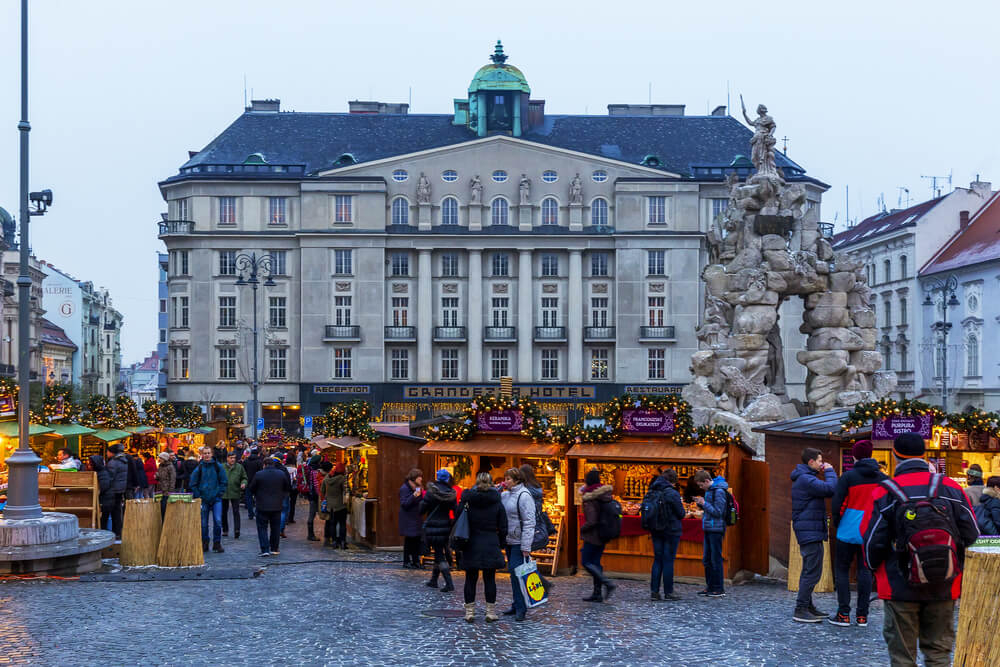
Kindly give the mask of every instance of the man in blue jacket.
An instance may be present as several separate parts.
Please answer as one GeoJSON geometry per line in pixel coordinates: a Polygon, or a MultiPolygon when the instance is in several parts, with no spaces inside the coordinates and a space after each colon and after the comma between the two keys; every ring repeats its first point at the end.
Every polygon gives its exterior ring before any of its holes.
{"type": "Polygon", "coordinates": [[[816,448],[805,448],[802,453],[802,463],[798,464],[791,474],[792,486],[791,492],[793,529],[800,548],[802,563],[798,594],[792,620],[803,623],[818,623],[827,618],[826,614],[817,610],[813,603],[812,592],[822,576],[824,544],[828,537],[826,498],[832,497],[836,490],[837,477],[831,465],[823,462],[822,453],[816,448]]]}
{"type": "Polygon", "coordinates": [[[213,519],[213,551],[220,553],[224,551],[221,544],[222,495],[227,490],[227,476],[223,466],[214,460],[212,449],[204,446],[201,450],[201,461],[191,475],[190,482],[193,498],[201,498],[201,520],[203,551],[207,551],[209,543],[208,530],[208,516],[210,511],[213,519]]]}
{"type": "Polygon", "coordinates": [[[722,551],[726,525],[725,517],[728,485],[725,479],[721,476],[713,478],[707,470],[701,469],[694,473],[694,481],[704,493],[704,497],[696,496],[693,500],[703,509],[702,526],[704,535],[703,548],[703,564],[705,569],[706,588],[698,594],[709,597],[724,597],[724,564],[722,551]]]}

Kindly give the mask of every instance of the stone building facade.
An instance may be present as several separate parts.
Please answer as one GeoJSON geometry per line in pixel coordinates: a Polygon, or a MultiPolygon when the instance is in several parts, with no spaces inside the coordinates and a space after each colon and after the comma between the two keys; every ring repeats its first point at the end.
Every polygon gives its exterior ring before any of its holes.
{"type": "MultiPolygon", "coordinates": [[[[728,204],[727,175],[749,176],[749,130],[721,108],[710,116],[686,116],[677,105],[609,105],[609,116],[549,115],[499,47],[489,63],[476,73],[465,98],[454,100],[454,114],[409,115],[405,106],[352,101],[350,113],[283,113],[277,100],[256,101],[225,131],[159,185],[169,210],[158,231],[168,250],[167,398],[230,413],[235,404],[246,418],[252,372],[253,290],[236,285],[243,253],[268,257],[273,285],[258,288],[260,399],[264,407],[293,404],[301,415],[319,414],[328,403],[355,398],[370,400],[385,418],[406,419],[444,411],[511,376],[518,392],[548,401],[550,411],[571,417],[621,391],[675,392],[688,381],[704,295],[700,273],[707,260],[706,231],[728,204]]],[[[787,181],[802,184],[815,219],[825,186],[781,154],[777,163],[787,181]]]]}

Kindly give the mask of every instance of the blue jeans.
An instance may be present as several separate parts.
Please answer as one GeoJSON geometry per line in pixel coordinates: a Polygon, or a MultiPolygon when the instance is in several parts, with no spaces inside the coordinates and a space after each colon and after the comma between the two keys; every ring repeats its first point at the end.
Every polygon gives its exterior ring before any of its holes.
{"type": "Polygon", "coordinates": [[[597,580],[602,579],[603,573],[603,568],[601,564],[601,560],[605,546],[592,544],[588,542],[584,542],[581,551],[581,563],[586,570],[597,580]]]}
{"type": "Polygon", "coordinates": [[[245,504],[247,508],[248,515],[248,519],[255,519],[255,503],[253,494],[250,492],[249,483],[245,491],[245,504]]]}
{"type": "Polygon", "coordinates": [[[526,612],[527,607],[522,595],[518,581],[514,569],[524,563],[524,558],[519,544],[517,545],[507,545],[506,551],[507,555],[508,567],[513,595],[513,606],[515,610],[522,613],[526,612]]]}
{"type": "Polygon", "coordinates": [[[213,543],[219,543],[221,540],[222,504],[221,499],[217,499],[207,502],[202,498],[201,513],[201,521],[202,541],[208,540],[208,522],[209,512],[211,512],[213,520],[213,543]]]}
{"type": "Polygon", "coordinates": [[[256,522],[259,545],[261,553],[272,552],[279,552],[279,546],[280,511],[258,511],[255,518],[256,522]]]}
{"type": "Polygon", "coordinates": [[[722,551],[724,533],[718,532],[705,532],[703,544],[703,563],[705,571],[706,590],[710,592],[724,592],[724,567],[722,551]]]}
{"type": "Polygon", "coordinates": [[[673,594],[674,563],[680,540],[680,535],[659,535],[651,534],[654,554],[654,558],[651,573],[651,590],[654,594],[659,592],[662,578],[663,593],[667,595],[673,594]]]}
{"type": "Polygon", "coordinates": [[[285,495],[282,505],[281,513],[280,518],[280,532],[284,533],[290,507],[289,497],[285,495]]]}

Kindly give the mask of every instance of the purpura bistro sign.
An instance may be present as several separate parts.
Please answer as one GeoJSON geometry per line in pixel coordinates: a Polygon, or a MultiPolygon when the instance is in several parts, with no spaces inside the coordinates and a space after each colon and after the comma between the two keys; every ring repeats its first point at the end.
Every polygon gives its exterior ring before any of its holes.
{"type": "Polygon", "coordinates": [[[622,427],[624,431],[631,433],[670,435],[675,432],[675,414],[672,410],[626,409],[622,410],[622,427]]]}
{"type": "Polygon", "coordinates": [[[910,416],[898,415],[883,419],[873,420],[872,440],[892,440],[899,435],[906,433],[916,433],[926,440],[932,438],[932,416],[928,414],[910,416]]]}
{"type": "Polygon", "coordinates": [[[488,411],[481,411],[477,413],[478,430],[481,432],[521,432],[523,425],[523,414],[521,410],[490,410],[488,411]]]}

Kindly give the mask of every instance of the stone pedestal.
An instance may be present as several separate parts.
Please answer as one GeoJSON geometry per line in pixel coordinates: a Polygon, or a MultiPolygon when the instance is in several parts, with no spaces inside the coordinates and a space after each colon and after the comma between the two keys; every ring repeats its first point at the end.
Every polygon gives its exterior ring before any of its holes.
{"type": "Polygon", "coordinates": [[[34,519],[12,520],[0,519],[0,574],[25,574],[29,573],[63,575],[74,575],[95,570],[101,566],[101,550],[113,543],[115,535],[107,530],[79,529],[76,516],[63,513],[45,513],[42,518],[34,519]]]}
{"type": "Polygon", "coordinates": [[[479,231],[482,229],[483,217],[483,205],[476,203],[468,204],[468,227],[470,231],[479,231]]]}
{"type": "Polygon", "coordinates": [[[418,206],[418,229],[421,231],[430,231],[432,227],[432,205],[429,203],[420,203],[418,206]]]}
{"type": "Polygon", "coordinates": [[[518,215],[519,231],[532,231],[532,205],[520,205],[518,208],[518,215]]]}
{"type": "Polygon", "coordinates": [[[583,227],[583,204],[569,204],[569,229],[572,231],[582,231],[583,227]]]}

